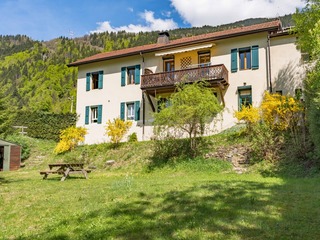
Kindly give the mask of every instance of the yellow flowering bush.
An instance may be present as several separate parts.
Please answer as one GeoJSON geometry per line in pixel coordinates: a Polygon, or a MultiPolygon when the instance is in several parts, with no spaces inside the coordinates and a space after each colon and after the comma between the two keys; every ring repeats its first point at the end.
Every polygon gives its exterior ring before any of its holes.
{"type": "Polygon", "coordinates": [[[110,138],[112,143],[117,144],[121,141],[124,136],[129,130],[132,125],[132,122],[130,121],[125,121],[119,118],[115,118],[112,123],[110,120],[108,120],[106,129],[106,133],[110,138]]]}
{"type": "Polygon", "coordinates": [[[242,111],[236,111],[234,114],[238,121],[243,121],[247,124],[250,125],[255,123],[259,121],[261,117],[260,118],[259,108],[254,107],[251,105],[247,106],[243,106],[241,110],[242,111]]]}
{"type": "Polygon", "coordinates": [[[262,117],[265,123],[269,125],[272,129],[281,131],[285,130],[294,125],[296,125],[301,118],[301,113],[303,112],[303,108],[298,100],[292,97],[279,95],[280,94],[272,94],[265,92],[264,96],[263,101],[260,108],[261,108],[262,117]]]}
{"type": "Polygon", "coordinates": [[[60,136],[60,140],[59,142],[54,150],[55,153],[58,154],[74,149],[79,143],[84,141],[84,136],[86,135],[87,131],[87,129],[82,127],[75,127],[73,126],[61,131],[60,136]]]}

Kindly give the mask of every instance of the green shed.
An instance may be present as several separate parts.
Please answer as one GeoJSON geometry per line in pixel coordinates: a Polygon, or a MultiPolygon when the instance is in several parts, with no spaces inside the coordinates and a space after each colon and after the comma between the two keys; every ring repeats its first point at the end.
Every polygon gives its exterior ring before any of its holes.
{"type": "Polygon", "coordinates": [[[0,171],[8,171],[17,170],[20,168],[21,160],[21,146],[4,140],[0,139],[0,171]]]}

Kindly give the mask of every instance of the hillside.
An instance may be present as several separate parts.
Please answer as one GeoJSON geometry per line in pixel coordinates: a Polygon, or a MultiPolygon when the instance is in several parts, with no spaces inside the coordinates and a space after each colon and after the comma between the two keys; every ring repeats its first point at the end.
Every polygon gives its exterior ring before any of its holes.
{"type": "MultiPolygon", "coordinates": [[[[62,37],[45,42],[35,41],[25,35],[9,36],[0,36],[0,108],[4,111],[11,109],[9,116],[17,110],[43,111],[53,113],[66,113],[70,111],[72,103],[75,110],[75,105],[77,70],[76,68],[68,68],[67,64],[76,60],[90,56],[103,51],[109,51],[157,42],[156,41],[158,32],[152,32],[128,33],[124,31],[116,33],[112,32],[96,33],[73,39],[62,37]]],[[[214,27],[210,26],[177,29],[169,31],[171,39],[174,39],[227,29],[241,26],[245,26],[273,20],[265,18],[256,18],[214,27]]],[[[292,24],[292,15],[280,17],[285,26],[292,24]]],[[[0,125],[7,120],[0,117],[0,125]]]]}

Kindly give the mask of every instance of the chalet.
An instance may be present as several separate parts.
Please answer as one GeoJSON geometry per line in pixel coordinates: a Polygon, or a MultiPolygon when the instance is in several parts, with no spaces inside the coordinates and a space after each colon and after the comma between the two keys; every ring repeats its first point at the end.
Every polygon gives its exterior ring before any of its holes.
{"type": "Polygon", "coordinates": [[[140,140],[149,140],[153,135],[153,114],[158,108],[158,101],[165,101],[174,90],[177,83],[182,82],[192,83],[201,79],[209,83],[220,103],[224,106],[224,110],[212,126],[212,132],[218,132],[235,125],[236,121],[232,114],[244,104],[251,104],[257,107],[261,102],[264,91],[293,95],[302,88],[302,77],[304,73],[301,61],[301,54],[295,46],[296,36],[283,29],[280,21],[272,21],[264,23],[174,40],[170,40],[169,34],[165,32],[159,34],[157,43],[98,54],[69,64],[78,68],[77,101],[78,126],[86,127],[88,131],[85,142],[90,144],[110,141],[105,134],[106,121],[119,117],[134,122],[129,134],[135,132],[140,140]]]}

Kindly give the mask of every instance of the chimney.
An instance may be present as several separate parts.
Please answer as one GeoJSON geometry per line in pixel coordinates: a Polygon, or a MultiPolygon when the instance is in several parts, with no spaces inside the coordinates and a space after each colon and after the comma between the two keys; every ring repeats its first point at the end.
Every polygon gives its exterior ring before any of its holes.
{"type": "Polygon", "coordinates": [[[158,36],[157,43],[158,44],[165,44],[169,43],[169,33],[167,32],[160,32],[158,36]]]}

